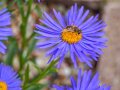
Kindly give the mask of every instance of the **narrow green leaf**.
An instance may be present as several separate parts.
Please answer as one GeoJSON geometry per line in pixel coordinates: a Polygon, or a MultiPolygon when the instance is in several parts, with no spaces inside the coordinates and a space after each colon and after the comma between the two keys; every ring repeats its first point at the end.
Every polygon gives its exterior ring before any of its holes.
{"type": "Polygon", "coordinates": [[[47,86],[47,84],[34,84],[29,87],[30,88],[28,88],[24,90],[41,90],[47,86]]]}
{"type": "Polygon", "coordinates": [[[23,5],[22,0],[16,0],[18,7],[23,21],[24,17],[24,5],[23,7],[24,3],[23,5]]]}
{"type": "Polygon", "coordinates": [[[28,8],[26,16],[26,18],[27,20],[29,16],[31,11],[33,0],[29,0],[28,3],[28,8]]]}
{"type": "MultiPolygon", "coordinates": [[[[50,73],[51,75],[51,71],[56,71],[56,70],[50,68],[54,68],[54,66],[57,62],[57,60],[53,61],[52,61],[48,67],[37,75],[36,77],[35,75],[35,79],[34,77],[30,82],[30,84],[25,87],[26,89],[30,87],[28,86],[30,86],[35,83],[37,83],[42,79],[49,75],[50,73]]],[[[52,73],[53,73],[54,72],[52,72],[52,73]]]]}
{"type": "Polygon", "coordinates": [[[48,67],[41,73],[39,74],[32,80],[30,81],[34,83],[34,82],[38,82],[39,81],[47,75],[49,75],[47,74],[51,71],[49,70],[54,67],[54,66],[57,62],[57,60],[53,61],[52,61],[48,67]]]}
{"type": "Polygon", "coordinates": [[[18,49],[18,47],[17,43],[15,39],[11,39],[10,43],[12,43],[8,45],[8,49],[5,61],[6,63],[7,64],[12,65],[14,57],[15,56],[18,49]]]}
{"type": "Polygon", "coordinates": [[[38,41],[33,38],[30,42],[31,43],[27,43],[29,44],[28,47],[27,53],[25,59],[26,57],[26,61],[27,59],[34,49],[36,44],[36,42],[38,41]]]}
{"type": "Polygon", "coordinates": [[[29,82],[29,72],[30,72],[29,68],[29,64],[28,64],[26,69],[25,72],[25,78],[24,85],[29,82]]]}
{"type": "Polygon", "coordinates": [[[37,4],[35,8],[35,9],[37,13],[39,16],[40,17],[42,17],[42,13],[43,14],[39,6],[37,4]]]}

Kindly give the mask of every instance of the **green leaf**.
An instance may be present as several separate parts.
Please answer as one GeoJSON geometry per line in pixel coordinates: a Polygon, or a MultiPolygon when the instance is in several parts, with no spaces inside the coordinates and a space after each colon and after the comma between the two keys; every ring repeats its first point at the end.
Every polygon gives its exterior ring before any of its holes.
{"type": "Polygon", "coordinates": [[[48,75],[49,72],[50,74],[51,67],[52,69],[57,62],[57,59],[56,61],[52,61],[48,67],[42,72],[37,75],[33,80],[31,80],[32,83],[40,81],[42,79],[47,75],[48,75]]]}
{"type": "Polygon", "coordinates": [[[40,90],[46,87],[48,85],[46,84],[34,84],[32,85],[28,88],[24,90],[40,90]]]}
{"type": "Polygon", "coordinates": [[[29,75],[30,69],[29,68],[29,64],[28,64],[26,69],[25,72],[25,78],[24,85],[29,82],[29,75]]]}
{"type": "Polygon", "coordinates": [[[35,68],[38,72],[39,73],[43,71],[43,70],[38,67],[38,64],[37,66],[35,62],[32,62],[36,60],[31,60],[33,61],[30,61],[35,68]]]}
{"type": "Polygon", "coordinates": [[[33,0],[29,0],[28,3],[28,8],[26,16],[26,18],[27,20],[29,16],[31,11],[33,0]]]}
{"type": "Polygon", "coordinates": [[[40,17],[42,17],[42,13],[43,14],[39,6],[37,4],[35,8],[35,9],[37,13],[39,16],[40,17]]]}
{"type": "Polygon", "coordinates": [[[24,3],[23,5],[22,0],[16,0],[18,7],[23,21],[24,17],[24,5],[23,7],[24,3]]]}
{"type": "Polygon", "coordinates": [[[17,43],[15,39],[11,38],[11,39],[10,43],[12,43],[8,45],[8,49],[5,61],[6,63],[7,64],[12,65],[14,57],[15,56],[18,49],[18,47],[17,43]]]}
{"type": "Polygon", "coordinates": [[[37,40],[34,39],[34,38],[30,41],[31,42],[27,44],[29,44],[28,47],[27,53],[25,58],[26,58],[27,61],[30,54],[31,54],[35,47],[37,40]]]}
{"type": "Polygon", "coordinates": [[[48,67],[37,75],[36,77],[35,75],[35,79],[34,77],[30,82],[30,84],[25,87],[27,89],[28,88],[35,83],[37,83],[42,79],[49,75],[49,74],[53,74],[54,70],[56,72],[55,68],[54,67],[54,66],[57,62],[57,60],[53,61],[52,61],[48,67]],[[53,68],[54,68],[54,69],[53,70],[53,68]]]}

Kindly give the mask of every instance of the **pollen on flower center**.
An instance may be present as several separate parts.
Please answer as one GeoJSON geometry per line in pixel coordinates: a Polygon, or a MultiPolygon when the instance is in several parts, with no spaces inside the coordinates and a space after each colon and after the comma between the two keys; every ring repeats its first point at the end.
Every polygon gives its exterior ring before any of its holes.
{"type": "Polygon", "coordinates": [[[0,80],[0,90],[7,90],[7,84],[5,82],[1,82],[0,80]]]}
{"type": "Polygon", "coordinates": [[[64,29],[63,30],[61,36],[62,40],[70,44],[72,44],[76,43],[82,39],[82,34],[80,29],[75,26],[68,26],[64,29]]]}

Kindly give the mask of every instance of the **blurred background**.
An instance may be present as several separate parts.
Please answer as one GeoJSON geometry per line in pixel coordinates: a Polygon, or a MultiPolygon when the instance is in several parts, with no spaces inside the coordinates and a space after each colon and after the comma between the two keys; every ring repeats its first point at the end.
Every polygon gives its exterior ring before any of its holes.
{"type": "MultiPolygon", "coordinates": [[[[33,35],[33,30],[35,29],[34,24],[36,23],[40,23],[39,20],[42,16],[42,12],[46,11],[50,13],[51,15],[53,14],[52,10],[54,7],[57,11],[61,11],[63,14],[75,3],[77,3],[79,7],[83,5],[84,7],[85,5],[85,9],[90,9],[90,16],[92,15],[99,14],[100,16],[99,18],[104,20],[107,24],[107,27],[105,28],[106,36],[108,39],[107,45],[108,47],[104,49],[104,54],[99,58],[99,62],[93,62],[93,68],[92,68],[93,73],[97,71],[100,73],[100,80],[104,83],[108,85],[111,85],[112,89],[110,90],[120,90],[120,0],[41,0],[41,3],[36,0],[34,0],[32,6],[31,13],[30,13],[27,25],[26,37],[27,37],[29,41],[30,38],[30,44],[29,42],[28,47],[36,42],[32,39],[31,39],[33,35]]],[[[14,36],[17,42],[14,42],[12,45],[9,41],[4,43],[9,44],[8,49],[8,53],[12,53],[11,52],[10,50],[14,51],[13,54],[12,58],[8,54],[3,56],[4,55],[0,55],[1,58],[0,58],[3,63],[3,58],[6,63],[11,64],[12,64],[17,71],[19,67],[20,67],[18,63],[19,58],[17,54],[16,53],[16,48],[13,47],[17,44],[18,44],[18,48],[21,49],[22,47],[21,42],[22,44],[22,39],[21,41],[22,36],[20,32],[20,24],[22,23],[20,13],[17,5],[13,2],[17,0],[0,0],[3,4],[1,5],[6,6],[7,6],[10,11],[12,14],[12,25],[14,36]],[[12,63],[11,63],[11,59],[14,62],[12,63]]],[[[76,77],[77,75],[77,70],[75,70],[71,61],[67,56],[66,59],[59,70],[57,70],[57,73],[53,73],[43,79],[39,81],[43,86],[42,90],[50,90],[49,86],[50,87],[54,84],[65,85],[69,85],[70,81],[69,77],[72,75],[76,77]]],[[[39,72],[36,70],[40,69],[40,70],[44,69],[49,58],[45,57],[45,50],[31,50],[29,55],[27,59],[30,66],[30,78],[33,78],[39,72]],[[35,63],[36,64],[38,65],[34,67],[35,63]]],[[[83,63],[77,62],[79,63],[79,67],[85,70],[91,69],[86,65],[81,64],[83,63]]],[[[24,12],[26,12],[27,6],[26,1],[29,1],[27,0],[23,0],[24,4],[24,12]]],[[[26,53],[27,49],[25,49],[24,53],[26,53]]],[[[10,37],[10,42],[11,40],[15,41],[11,38],[10,37]]]]}

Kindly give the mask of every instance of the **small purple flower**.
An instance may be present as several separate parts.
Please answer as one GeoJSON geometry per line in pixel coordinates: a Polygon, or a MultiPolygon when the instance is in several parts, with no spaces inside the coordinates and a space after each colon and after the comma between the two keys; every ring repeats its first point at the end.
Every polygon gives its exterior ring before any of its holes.
{"type": "Polygon", "coordinates": [[[12,36],[12,29],[10,27],[11,23],[11,19],[10,16],[11,16],[9,12],[8,12],[6,8],[5,8],[1,10],[0,11],[0,53],[5,54],[7,48],[6,47],[3,43],[2,40],[7,40],[8,35],[9,36],[12,36]]]}
{"type": "Polygon", "coordinates": [[[92,77],[92,73],[89,69],[89,71],[85,71],[82,75],[82,71],[80,69],[78,75],[78,80],[76,81],[72,76],[71,79],[71,84],[73,85],[69,86],[63,86],[53,85],[54,88],[56,88],[56,90],[110,90],[110,87],[105,85],[100,86],[99,74],[97,73],[93,76],[92,77]]]}
{"type": "Polygon", "coordinates": [[[3,65],[5,64],[0,64],[0,90],[22,90],[21,85],[22,85],[21,81],[18,77],[17,73],[9,66],[3,65]]]}
{"type": "Polygon", "coordinates": [[[46,54],[51,56],[50,60],[47,62],[51,62],[51,61],[59,58],[58,68],[59,68],[64,59],[65,55],[69,52],[71,59],[74,64],[75,67],[77,67],[77,61],[76,63],[77,56],[81,62],[85,63],[91,67],[92,67],[91,61],[95,60],[97,61],[99,56],[103,53],[101,50],[107,46],[105,46],[106,38],[104,38],[104,31],[102,31],[103,27],[104,29],[106,25],[102,20],[98,20],[98,15],[94,16],[91,16],[88,20],[87,17],[89,13],[89,10],[84,11],[84,7],[82,6],[79,10],[76,3],[74,6],[72,6],[70,10],[69,9],[65,16],[62,16],[60,12],[57,12],[54,8],[53,11],[55,16],[55,20],[49,16],[45,11],[43,15],[43,20],[40,20],[43,25],[45,26],[36,24],[36,28],[35,32],[39,34],[41,36],[37,36],[36,39],[40,39],[45,38],[48,40],[44,42],[38,42],[36,47],[39,48],[50,48],[52,49],[48,50],[46,54]]]}

